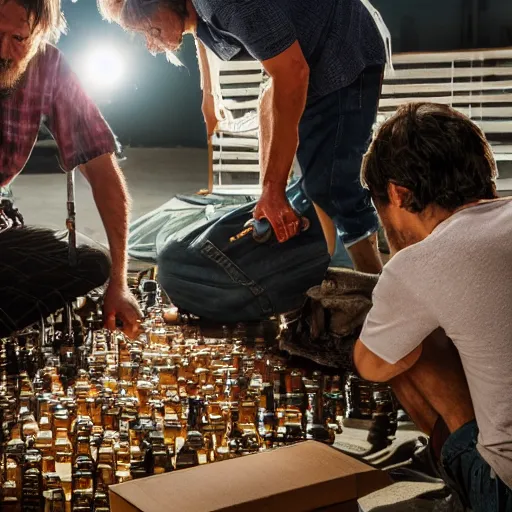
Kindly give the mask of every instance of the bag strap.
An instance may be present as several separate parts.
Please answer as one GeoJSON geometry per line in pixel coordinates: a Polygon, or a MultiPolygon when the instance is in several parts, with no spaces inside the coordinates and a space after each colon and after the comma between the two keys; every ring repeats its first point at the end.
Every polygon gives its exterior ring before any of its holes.
{"type": "Polygon", "coordinates": [[[273,308],[265,289],[245,274],[241,269],[209,240],[205,240],[201,248],[201,253],[206,257],[220,266],[234,282],[249,289],[255,298],[259,303],[263,314],[267,316],[274,314],[273,308]]]}

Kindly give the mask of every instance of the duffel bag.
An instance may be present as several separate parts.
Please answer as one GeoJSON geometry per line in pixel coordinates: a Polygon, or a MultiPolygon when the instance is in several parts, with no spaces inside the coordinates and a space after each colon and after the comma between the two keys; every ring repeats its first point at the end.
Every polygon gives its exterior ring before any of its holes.
{"type": "Polygon", "coordinates": [[[245,225],[252,217],[256,202],[241,206],[207,226],[192,230],[185,237],[183,230],[178,237],[171,233],[158,255],[159,277],[160,284],[176,306],[183,310],[203,318],[225,323],[258,321],[300,308],[303,304],[308,289],[321,283],[329,264],[330,259],[322,229],[314,208],[297,183],[288,189],[287,196],[292,206],[298,214],[308,220],[308,228],[284,243],[279,243],[273,238],[264,243],[257,242],[245,225]]]}

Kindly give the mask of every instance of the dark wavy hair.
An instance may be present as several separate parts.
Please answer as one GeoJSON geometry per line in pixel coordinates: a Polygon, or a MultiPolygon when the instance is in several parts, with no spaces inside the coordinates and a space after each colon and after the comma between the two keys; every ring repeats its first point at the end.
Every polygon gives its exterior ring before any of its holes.
{"type": "Polygon", "coordinates": [[[375,204],[389,204],[388,184],[392,183],[407,189],[410,193],[403,206],[416,214],[432,203],[450,211],[477,200],[497,198],[495,182],[497,175],[496,163],[490,146],[480,128],[467,117],[446,105],[427,103],[412,103],[401,106],[394,115],[383,123],[378,130],[363,161],[361,180],[364,186],[368,188],[375,204]]]}
{"type": "Polygon", "coordinates": [[[61,9],[61,0],[0,0],[0,4],[10,1],[14,1],[26,9],[29,17],[32,21],[32,31],[37,29],[42,31],[45,40],[49,42],[56,43],[59,39],[61,34],[66,33],[66,22],[61,9]]]}

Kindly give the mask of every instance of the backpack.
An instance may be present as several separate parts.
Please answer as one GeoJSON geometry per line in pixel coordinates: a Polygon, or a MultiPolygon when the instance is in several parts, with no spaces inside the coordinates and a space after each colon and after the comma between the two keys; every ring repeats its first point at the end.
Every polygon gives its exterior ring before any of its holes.
{"type": "Polygon", "coordinates": [[[309,219],[309,228],[284,243],[279,243],[273,238],[263,244],[255,241],[250,232],[244,235],[246,223],[251,219],[256,201],[241,206],[219,218],[198,226],[192,225],[188,233],[184,228],[178,233],[170,233],[157,256],[159,282],[174,304],[182,310],[202,318],[227,323],[260,321],[302,307],[308,289],[321,283],[330,261],[322,228],[313,206],[298,183],[287,190],[287,196],[296,213],[309,219]]]}

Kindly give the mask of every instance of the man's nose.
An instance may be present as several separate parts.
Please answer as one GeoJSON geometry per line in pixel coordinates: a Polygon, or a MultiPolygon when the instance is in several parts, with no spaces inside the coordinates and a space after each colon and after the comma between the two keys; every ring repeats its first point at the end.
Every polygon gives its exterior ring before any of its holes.
{"type": "Polygon", "coordinates": [[[9,37],[5,34],[0,34],[0,59],[4,60],[5,59],[6,60],[10,58],[9,49],[9,37]]]}

